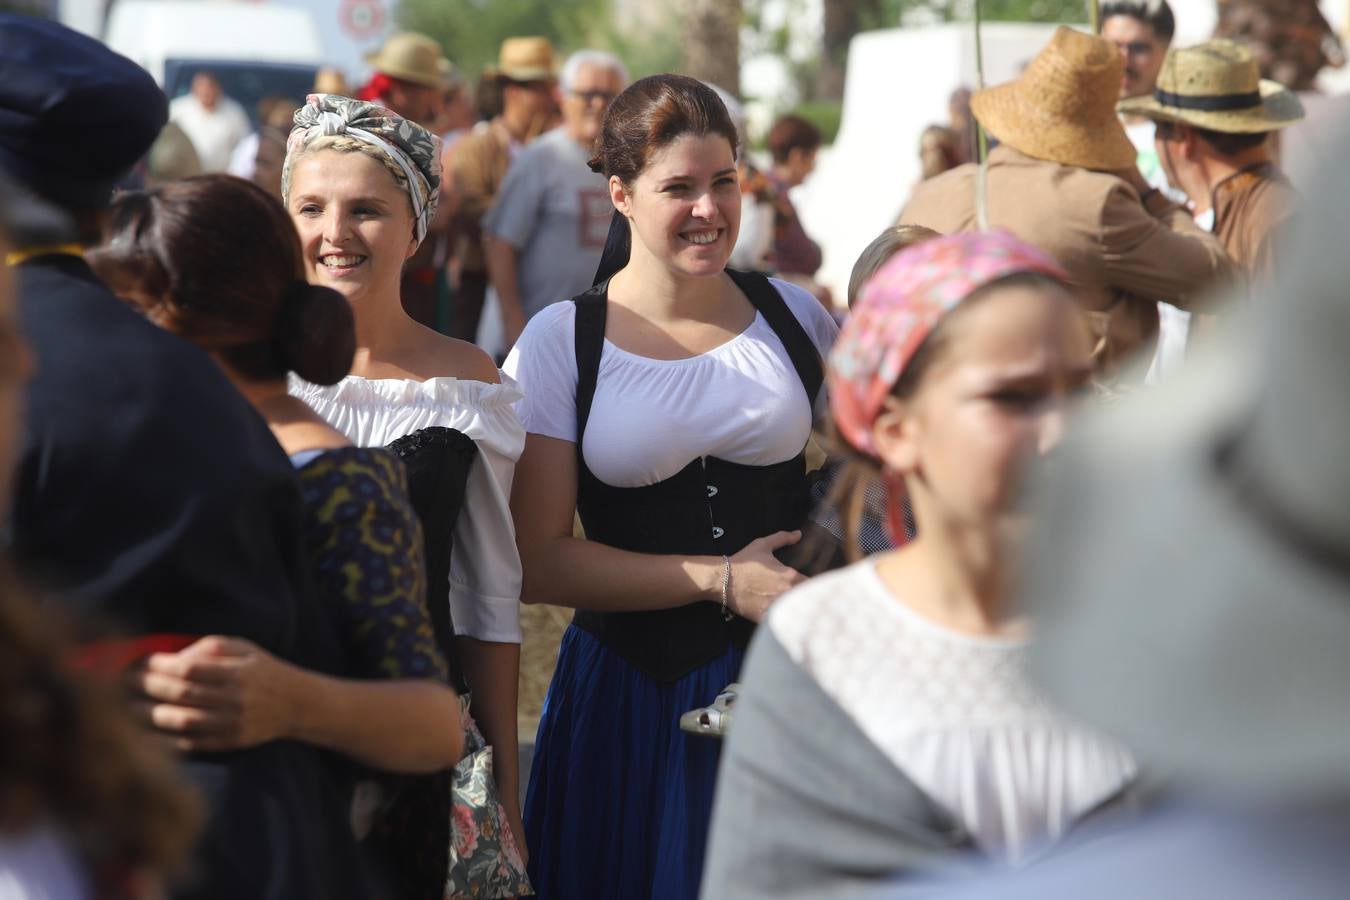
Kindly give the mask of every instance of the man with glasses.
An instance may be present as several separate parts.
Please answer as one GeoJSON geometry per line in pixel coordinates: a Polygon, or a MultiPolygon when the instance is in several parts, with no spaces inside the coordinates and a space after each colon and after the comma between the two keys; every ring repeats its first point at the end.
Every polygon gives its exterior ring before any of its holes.
{"type": "Polygon", "coordinates": [[[544,37],[518,37],[505,39],[500,49],[498,66],[491,73],[501,90],[501,112],[489,122],[481,125],[457,144],[449,174],[456,197],[454,254],[458,260],[459,274],[449,331],[451,336],[471,341],[476,338],[488,285],[488,274],[484,254],[482,225],[485,213],[492,205],[511,165],[527,144],[556,123],[558,110],[553,48],[544,37]]]}
{"type": "Polygon", "coordinates": [[[497,302],[485,315],[479,343],[491,352],[509,350],[529,318],[550,303],[571,297],[589,288],[605,243],[612,211],[606,179],[587,166],[609,104],[627,84],[627,69],[614,55],[596,50],[582,50],[570,56],[561,73],[563,124],[539,138],[521,153],[507,174],[494,206],[484,220],[486,259],[497,302]]]}
{"type": "MultiPolygon", "coordinates": [[[[1175,30],[1175,19],[1167,0],[1117,0],[1101,5],[1101,36],[1119,49],[1124,66],[1119,95],[1120,101],[1152,95],[1175,30]]],[[[1184,196],[1171,193],[1154,147],[1152,120],[1128,115],[1122,118],[1127,134],[1139,152],[1138,165],[1145,179],[1150,185],[1170,194],[1174,200],[1184,202],[1184,196]]]]}

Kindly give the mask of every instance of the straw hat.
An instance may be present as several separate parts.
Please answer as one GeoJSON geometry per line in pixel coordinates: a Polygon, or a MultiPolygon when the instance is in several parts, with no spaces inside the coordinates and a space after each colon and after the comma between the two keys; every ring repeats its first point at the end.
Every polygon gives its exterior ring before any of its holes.
{"type": "Polygon", "coordinates": [[[366,55],[365,60],[377,71],[390,77],[429,87],[440,87],[447,83],[453,72],[453,66],[443,55],[439,43],[432,38],[416,32],[403,32],[391,36],[377,52],[366,55]]]}
{"type": "Polygon", "coordinates": [[[970,101],[974,116],[996,139],[1033,158],[1096,170],[1116,170],[1135,166],[1136,152],[1114,112],[1123,66],[1119,52],[1106,40],[1061,26],[1017,80],[974,93],[970,101]]]}
{"type": "Polygon", "coordinates": [[[509,38],[503,41],[495,74],[502,78],[520,82],[539,81],[552,81],[556,76],[553,49],[547,38],[535,36],[509,38]]]}
{"type": "Polygon", "coordinates": [[[1153,95],[1128,99],[1119,104],[1119,112],[1165,121],[1176,122],[1223,133],[1260,133],[1281,129],[1304,118],[1303,107],[1296,95],[1277,82],[1261,78],[1258,62],[1247,47],[1227,39],[1214,39],[1193,47],[1171,51],[1165,60],[1153,95]]]}
{"type": "MultiPolygon", "coordinates": [[[[1310,200],[1264,303],[1252,303],[1250,327],[1159,391],[1125,401],[1077,429],[1059,450],[1040,495],[1024,594],[1039,622],[1038,666],[1044,681],[1064,707],[1125,741],[1157,772],[1229,791],[1273,791],[1283,796],[1350,790],[1350,477],[1350,360],[1343,343],[1350,326],[1344,286],[1350,279],[1350,256],[1340,250],[1350,188],[1330,165],[1317,182],[1325,188],[1310,200]]],[[[1342,161],[1350,146],[1344,131],[1328,158],[1342,161]]]]}

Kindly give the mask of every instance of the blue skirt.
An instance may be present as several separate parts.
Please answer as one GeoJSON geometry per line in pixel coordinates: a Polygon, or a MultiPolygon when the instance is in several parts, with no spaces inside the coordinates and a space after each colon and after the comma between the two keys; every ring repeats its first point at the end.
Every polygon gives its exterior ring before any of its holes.
{"type": "Polygon", "coordinates": [[[562,640],[557,667],[544,704],[524,810],[531,882],[541,900],[694,900],[698,893],[708,834],[721,741],[683,733],[677,721],[685,711],[712,703],[718,693],[737,678],[745,652],[735,649],[673,683],[662,684],[647,677],[583,629],[570,625],[562,640]]]}

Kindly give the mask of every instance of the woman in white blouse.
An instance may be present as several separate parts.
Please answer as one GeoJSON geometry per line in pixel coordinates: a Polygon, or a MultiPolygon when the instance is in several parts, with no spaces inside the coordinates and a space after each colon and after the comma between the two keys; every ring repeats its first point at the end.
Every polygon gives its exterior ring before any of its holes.
{"type": "Polygon", "coordinates": [[[703,893],[721,899],[860,896],[875,881],[937,874],[976,854],[1007,862],[1025,859],[1118,793],[1133,780],[1134,761],[1118,744],[1057,712],[1026,677],[1027,626],[1004,602],[1009,570],[1005,540],[1025,524],[1011,500],[1020,464],[1057,444],[1068,399],[1087,383],[1091,369],[1089,335],[1056,262],[1004,233],[938,236],[899,253],[869,280],[829,359],[830,411],[854,461],[886,483],[888,532],[900,548],[809,581],[775,603],[750,650],[719,782],[703,893]],[[902,499],[908,496],[917,524],[917,538],[905,545],[902,499]]]}
{"type": "MultiPolygon", "coordinates": [[[[384,446],[405,438],[458,432],[472,441],[474,453],[463,488],[463,504],[454,523],[447,582],[431,602],[448,604],[455,637],[451,661],[472,697],[468,745],[475,752],[475,721],[492,752],[497,796],[473,811],[474,835],[457,834],[458,850],[474,854],[466,881],[452,877],[446,893],[509,897],[528,892],[523,872],[516,717],[520,632],[518,607],[522,574],[509,507],[514,467],[524,445],[524,433],[513,406],[521,394],[480,349],[422,326],[405,313],[400,296],[401,267],[417,248],[434,212],[440,178],[439,142],[422,128],[381,107],[331,95],[312,95],[297,115],[283,172],[283,198],[300,235],[309,279],[346,295],[355,315],[357,349],[351,375],[332,387],[321,387],[292,379],[291,391],[359,446],[384,446]],[[499,837],[491,819],[499,811],[510,821],[499,837]]],[[[419,506],[428,540],[435,531],[419,506]]],[[[429,573],[437,548],[427,547],[429,573]]],[[[415,506],[417,472],[410,466],[415,506]]],[[[463,810],[457,797],[457,821],[462,823],[463,810]]]]}

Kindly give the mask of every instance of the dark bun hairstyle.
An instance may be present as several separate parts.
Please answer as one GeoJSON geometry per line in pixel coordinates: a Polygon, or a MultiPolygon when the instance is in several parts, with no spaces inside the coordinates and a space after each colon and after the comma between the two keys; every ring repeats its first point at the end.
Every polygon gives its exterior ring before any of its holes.
{"type": "Polygon", "coordinates": [[[347,300],[334,290],[306,283],[300,240],[289,217],[277,200],[255,184],[232,176],[212,174],[176,181],[147,191],[124,194],[114,202],[104,232],[104,244],[89,254],[90,265],[109,288],[160,326],[217,355],[236,375],[247,380],[275,380],[292,371],[311,383],[333,385],[349,373],[355,350],[354,320],[347,300]]]}
{"type": "Polygon", "coordinates": [[[734,157],[739,141],[737,129],[723,101],[712,88],[697,79],[677,74],[661,74],[640,79],[625,90],[612,102],[605,115],[595,155],[589,162],[590,169],[606,176],[616,176],[630,186],[645,168],[654,153],[684,135],[722,135],[728,140],[734,157]]]}

